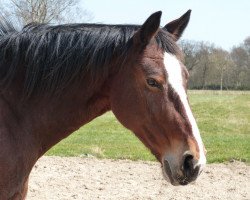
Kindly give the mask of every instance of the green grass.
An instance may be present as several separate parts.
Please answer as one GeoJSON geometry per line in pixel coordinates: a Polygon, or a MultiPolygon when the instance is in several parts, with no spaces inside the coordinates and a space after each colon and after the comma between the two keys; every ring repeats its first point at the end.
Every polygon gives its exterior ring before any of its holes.
{"type": "MultiPolygon", "coordinates": [[[[209,163],[229,161],[229,160],[233,159],[250,162],[250,92],[221,91],[189,91],[189,97],[192,109],[198,123],[206,148],[208,152],[207,157],[209,163]]],[[[73,156],[87,156],[91,155],[100,158],[124,159],[141,160],[155,160],[151,154],[143,145],[132,133],[121,126],[110,111],[80,129],[51,149],[46,155],[73,156]]]]}

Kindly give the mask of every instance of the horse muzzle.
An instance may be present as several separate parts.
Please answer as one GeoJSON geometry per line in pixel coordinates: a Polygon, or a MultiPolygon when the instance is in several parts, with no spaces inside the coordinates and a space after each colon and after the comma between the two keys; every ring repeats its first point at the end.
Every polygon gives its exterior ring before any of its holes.
{"type": "Polygon", "coordinates": [[[197,160],[190,154],[185,154],[179,163],[175,162],[175,161],[174,157],[170,156],[166,156],[164,157],[162,162],[163,168],[163,173],[165,177],[171,184],[175,186],[180,185],[186,185],[194,181],[195,181],[202,171],[203,165],[199,164],[197,160]]]}

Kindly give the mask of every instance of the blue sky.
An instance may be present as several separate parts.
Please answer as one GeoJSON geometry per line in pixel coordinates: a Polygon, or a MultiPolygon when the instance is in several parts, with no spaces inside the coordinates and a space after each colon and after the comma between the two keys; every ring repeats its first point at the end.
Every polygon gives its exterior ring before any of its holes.
{"type": "Polygon", "coordinates": [[[232,46],[237,45],[243,41],[248,36],[250,36],[250,0],[181,0],[125,0],[121,1],[117,0],[82,0],[82,6],[92,14],[93,18],[91,22],[119,24],[126,24],[130,23],[135,24],[142,24],[151,13],[159,10],[163,11],[161,25],[163,26],[168,22],[179,17],[189,9],[192,9],[191,21],[182,38],[192,40],[201,40],[213,43],[217,46],[229,50],[232,46]]]}

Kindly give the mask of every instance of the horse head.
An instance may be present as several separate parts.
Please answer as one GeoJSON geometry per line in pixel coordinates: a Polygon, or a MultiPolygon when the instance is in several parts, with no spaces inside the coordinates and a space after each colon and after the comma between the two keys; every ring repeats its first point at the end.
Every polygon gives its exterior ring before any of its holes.
{"type": "Polygon", "coordinates": [[[189,10],[181,17],[167,24],[163,27],[160,27],[161,12],[157,12],[151,15],[140,28],[136,31],[131,39],[131,44],[128,53],[119,73],[114,77],[111,86],[111,97],[110,95],[111,108],[114,114],[123,125],[134,132],[137,137],[144,143],[161,163],[165,177],[174,185],[185,185],[193,181],[197,178],[206,162],[205,151],[201,138],[199,130],[189,104],[187,93],[188,72],[182,61],[181,51],[175,42],[180,38],[186,27],[189,21],[191,11],[189,10]]]}

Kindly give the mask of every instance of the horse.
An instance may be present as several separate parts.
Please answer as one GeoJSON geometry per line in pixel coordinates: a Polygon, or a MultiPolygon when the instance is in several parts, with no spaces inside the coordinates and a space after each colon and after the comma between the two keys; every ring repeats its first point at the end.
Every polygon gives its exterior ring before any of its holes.
{"type": "Polygon", "coordinates": [[[206,153],[197,124],[190,108],[187,93],[188,72],[183,63],[183,54],[177,44],[189,22],[191,10],[189,10],[183,15],[177,19],[168,23],[164,26],[160,26],[162,12],[158,11],[149,16],[145,22],[141,25],[75,24],[54,25],[34,23],[29,24],[18,30],[7,18],[1,17],[0,24],[0,164],[0,200],[17,200],[26,198],[29,175],[36,161],[53,146],[79,128],[104,113],[111,110],[122,125],[133,132],[152,153],[161,164],[164,177],[173,185],[185,185],[196,180],[206,163],[206,153]]]}

